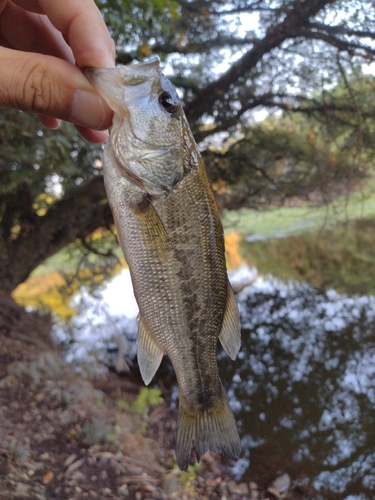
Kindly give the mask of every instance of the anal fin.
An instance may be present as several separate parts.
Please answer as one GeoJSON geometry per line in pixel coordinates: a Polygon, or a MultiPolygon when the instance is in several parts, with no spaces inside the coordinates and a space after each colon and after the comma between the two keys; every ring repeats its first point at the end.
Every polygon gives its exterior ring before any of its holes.
{"type": "Polygon", "coordinates": [[[151,381],[159,367],[163,357],[163,352],[157,344],[149,330],[147,324],[140,317],[139,323],[137,341],[137,354],[138,362],[142,378],[145,384],[148,385],[151,381]]]}
{"type": "Polygon", "coordinates": [[[229,282],[228,283],[227,301],[221,331],[219,337],[219,339],[224,349],[230,357],[231,359],[235,359],[239,351],[241,343],[241,329],[240,318],[237,304],[235,299],[234,294],[229,282]]]}

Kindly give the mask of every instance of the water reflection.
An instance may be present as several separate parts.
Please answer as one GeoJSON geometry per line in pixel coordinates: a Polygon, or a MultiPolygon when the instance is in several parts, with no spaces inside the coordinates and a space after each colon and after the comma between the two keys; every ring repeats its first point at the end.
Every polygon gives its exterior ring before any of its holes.
{"type": "Polygon", "coordinates": [[[375,294],[375,265],[374,252],[375,242],[374,219],[361,219],[338,224],[333,227],[322,227],[321,230],[285,237],[263,239],[256,235],[252,235],[240,238],[237,250],[243,260],[251,266],[255,266],[261,274],[268,274],[285,279],[292,279],[306,282],[317,288],[322,289],[332,288],[339,292],[364,295],[375,294]]]}
{"type": "MultiPolygon", "coordinates": [[[[352,297],[332,291],[322,292],[308,285],[295,282],[289,285],[259,277],[254,270],[244,266],[231,277],[239,290],[239,282],[253,283],[237,295],[242,319],[242,348],[236,361],[232,361],[223,352],[219,353],[219,370],[237,418],[242,441],[243,455],[233,470],[241,479],[254,481],[265,487],[276,477],[286,472],[305,494],[294,498],[325,500],[369,500],[374,498],[375,486],[375,296],[352,297]]],[[[67,344],[67,357],[82,359],[87,349],[96,353],[106,347],[105,336],[109,340],[120,333],[132,334],[134,351],[135,318],[136,312],[128,271],[124,271],[105,290],[89,301],[81,316],[74,318],[78,342],[67,344]]],[[[156,379],[161,378],[166,386],[173,384],[174,378],[164,361],[156,379]]]]}
{"type": "Polygon", "coordinates": [[[313,498],[329,499],[346,498],[351,494],[364,495],[356,498],[373,498],[375,487],[375,297],[350,298],[331,291],[322,294],[310,286],[299,284],[288,285],[263,281],[248,288],[238,296],[243,325],[242,346],[238,359],[234,362],[222,353],[220,369],[239,423],[245,458],[240,464],[250,463],[242,477],[266,485],[281,472],[287,472],[294,480],[306,479],[305,491],[313,498]]]}

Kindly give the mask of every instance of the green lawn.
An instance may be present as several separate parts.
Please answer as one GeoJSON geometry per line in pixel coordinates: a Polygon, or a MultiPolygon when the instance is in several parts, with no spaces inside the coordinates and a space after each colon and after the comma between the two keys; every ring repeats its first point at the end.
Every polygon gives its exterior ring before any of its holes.
{"type": "Polygon", "coordinates": [[[333,202],[325,206],[317,207],[305,204],[298,207],[289,207],[273,208],[263,211],[244,209],[236,211],[225,211],[222,216],[225,233],[235,230],[246,236],[250,236],[253,240],[257,240],[294,235],[330,227],[337,223],[356,219],[375,218],[375,186],[372,182],[365,190],[348,196],[340,196],[333,202]]]}

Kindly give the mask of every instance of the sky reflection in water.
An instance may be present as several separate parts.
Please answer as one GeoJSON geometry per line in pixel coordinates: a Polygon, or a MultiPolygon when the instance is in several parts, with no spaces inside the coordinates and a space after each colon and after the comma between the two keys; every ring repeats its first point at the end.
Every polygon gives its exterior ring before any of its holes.
{"type": "Polygon", "coordinates": [[[309,483],[322,499],[339,498],[374,498],[375,482],[375,296],[353,298],[330,291],[322,293],[309,286],[295,283],[288,286],[279,282],[261,281],[253,284],[237,296],[242,316],[242,349],[235,363],[223,354],[220,370],[239,423],[245,458],[239,465],[240,472],[247,478],[265,485],[280,473],[287,472],[294,479],[308,477],[309,483]]]}
{"type": "MultiPolygon", "coordinates": [[[[294,481],[298,481],[310,498],[327,500],[334,499],[360,500],[374,498],[375,480],[375,296],[364,296],[353,298],[330,291],[322,293],[307,285],[297,283],[286,285],[274,280],[256,278],[256,271],[242,267],[231,276],[232,281],[253,281],[253,285],[247,287],[237,296],[242,318],[242,347],[237,360],[233,361],[221,351],[219,355],[219,370],[237,418],[243,449],[242,458],[233,469],[239,478],[256,481],[264,487],[280,474],[287,472],[294,481]]],[[[84,301],[83,314],[75,319],[75,342],[68,347],[67,356],[70,361],[87,357],[90,351],[104,351],[120,332],[130,332],[134,342],[136,307],[132,294],[129,273],[126,269],[110,283],[104,291],[95,298],[81,296],[81,308],[84,301]]],[[[60,330],[56,332],[61,340],[65,336],[60,330]]],[[[133,341],[130,355],[135,353],[133,341]]]]}

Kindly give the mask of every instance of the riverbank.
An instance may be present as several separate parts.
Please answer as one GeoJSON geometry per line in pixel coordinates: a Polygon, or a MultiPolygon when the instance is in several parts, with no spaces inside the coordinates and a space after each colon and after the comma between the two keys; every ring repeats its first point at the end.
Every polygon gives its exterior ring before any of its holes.
{"type": "Polygon", "coordinates": [[[28,499],[37,500],[125,499],[225,499],[265,498],[254,483],[236,484],[230,476],[228,465],[221,462],[221,457],[207,453],[199,466],[191,466],[187,472],[180,472],[174,461],[174,439],[176,420],[176,411],[163,402],[154,406],[146,404],[142,411],[134,411],[134,404],[139,394],[139,385],[109,372],[97,378],[88,379],[74,373],[57,352],[9,336],[0,338],[0,488],[2,500],[28,499]]]}

